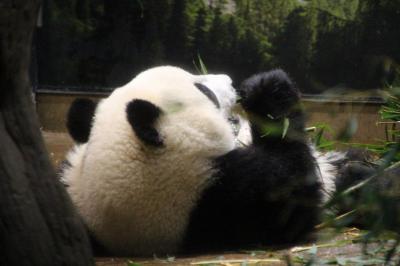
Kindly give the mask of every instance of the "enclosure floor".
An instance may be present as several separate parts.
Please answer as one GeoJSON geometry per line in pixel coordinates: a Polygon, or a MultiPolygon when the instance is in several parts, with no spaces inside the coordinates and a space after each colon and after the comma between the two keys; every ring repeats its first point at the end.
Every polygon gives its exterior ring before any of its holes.
{"type": "MultiPolygon", "coordinates": [[[[288,265],[287,260],[289,259],[295,265],[305,265],[312,257],[316,258],[314,265],[324,265],[328,264],[339,265],[383,265],[384,254],[390,249],[391,241],[387,239],[383,240],[384,244],[379,248],[378,244],[374,243],[368,246],[367,255],[362,255],[362,245],[359,240],[362,232],[356,229],[347,229],[339,234],[328,229],[326,229],[318,233],[318,242],[306,244],[306,245],[293,248],[276,251],[270,250],[261,250],[239,251],[220,254],[205,254],[189,257],[180,256],[176,257],[130,258],[96,258],[96,266],[130,266],[153,265],[223,265],[227,266],[234,265],[245,265],[249,266],[256,265],[288,265]]],[[[65,133],[43,132],[44,139],[53,164],[56,168],[63,159],[68,149],[72,148],[73,142],[69,136],[65,133]]],[[[399,257],[400,249],[396,256],[399,257]]]]}
{"type": "Polygon", "coordinates": [[[67,133],[52,132],[48,132],[46,131],[41,133],[43,133],[43,134],[44,139],[49,155],[54,167],[57,168],[60,163],[65,159],[65,156],[67,152],[73,145],[73,141],[67,133]]]}
{"type": "MultiPolygon", "coordinates": [[[[206,254],[189,257],[179,256],[175,257],[141,258],[96,258],[96,266],[119,266],[170,265],[192,265],[209,266],[213,265],[218,266],[241,266],[245,265],[249,266],[272,265],[289,265],[288,260],[294,265],[306,265],[313,257],[315,262],[313,265],[338,265],[337,258],[348,258],[349,261],[358,259],[362,253],[362,245],[353,242],[360,232],[356,229],[348,229],[343,234],[334,234],[328,230],[320,233],[320,241],[288,249],[274,251],[273,249],[240,251],[217,254],[206,254]]],[[[379,265],[379,263],[367,264],[368,258],[366,258],[365,263],[343,264],[341,265],[379,265]]]]}

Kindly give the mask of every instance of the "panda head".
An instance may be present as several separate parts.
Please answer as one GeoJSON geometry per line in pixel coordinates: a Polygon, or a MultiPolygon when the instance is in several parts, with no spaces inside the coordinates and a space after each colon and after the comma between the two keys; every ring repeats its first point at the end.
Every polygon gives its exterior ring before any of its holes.
{"type": "Polygon", "coordinates": [[[67,127],[74,140],[79,143],[88,142],[91,131],[91,141],[103,137],[113,139],[124,139],[121,135],[131,134],[130,138],[135,142],[140,142],[150,148],[183,145],[183,139],[189,141],[191,146],[197,143],[201,143],[202,149],[208,150],[209,156],[218,155],[232,148],[233,140],[231,125],[228,121],[232,118],[230,110],[236,101],[236,94],[231,84],[231,79],[225,75],[193,75],[177,67],[165,66],[150,69],[140,74],[130,82],[124,86],[115,90],[109,97],[101,101],[97,107],[92,101],[85,99],[79,99],[73,103],[68,114],[67,127]]]}

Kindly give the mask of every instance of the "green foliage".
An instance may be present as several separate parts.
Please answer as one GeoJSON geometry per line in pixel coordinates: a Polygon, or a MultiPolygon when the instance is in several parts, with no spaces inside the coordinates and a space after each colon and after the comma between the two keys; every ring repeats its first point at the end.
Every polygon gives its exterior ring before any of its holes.
{"type": "Polygon", "coordinates": [[[166,59],[170,64],[177,65],[188,66],[191,61],[188,56],[189,40],[189,22],[187,12],[187,0],[175,0],[172,5],[172,10],[169,18],[167,22],[168,27],[167,29],[165,41],[166,59]]]}
{"type": "Polygon", "coordinates": [[[237,9],[237,13],[240,18],[246,21],[247,25],[251,28],[270,39],[273,39],[279,32],[284,22],[287,17],[299,4],[299,2],[295,0],[288,0],[284,1],[278,0],[252,0],[254,1],[244,0],[240,1],[236,1],[237,9]]]}
{"type": "MultiPolygon", "coordinates": [[[[398,127],[390,131],[392,140],[382,142],[382,144],[358,144],[353,146],[366,148],[377,155],[379,159],[368,164],[375,165],[376,170],[372,175],[349,187],[343,191],[339,191],[324,207],[330,211],[326,213],[327,214],[321,227],[329,226],[335,228],[340,232],[344,227],[355,224],[361,224],[363,228],[368,230],[360,237],[360,241],[364,246],[364,250],[369,243],[375,243],[384,239],[388,232],[392,232],[390,238],[394,242],[389,245],[386,241],[378,245],[379,249],[379,254],[366,254],[363,256],[338,260],[334,263],[345,265],[353,263],[357,264],[368,265],[384,264],[391,265],[395,262],[391,261],[400,249],[400,236],[398,233],[400,229],[400,196],[399,192],[400,184],[399,180],[400,160],[400,145],[398,137],[398,127]],[[344,214],[339,212],[343,207],[348,210],[344,214]]],[[[382,119],[385,119],[384,124],[391,121],[397,122],[400,117],[400,107],[398,95],[393,95],[388,98],[387,104],[383,105],[380,112],[382,119]]],[[[322,135],[321,131],[316,132],[314,139],[318,142],[322,135]]]]}
{"type": "MultiPolygon", "coordinates": [[[[384,159],[390,157],[392,163],[400,161],[400,127],[399,129],[400,123],[400,94],[395,94],[390,96],[389,97],[387,103],[381,108],[380,113],[382,120],[390,121],[389,123],[385,122],[386,135],[387,141],[383,145],[381,154],[384,159]]],[[[395,89],[394,92],[398,92],[395,89]]]]}
{"type": "Polygon", "coordinates": [[[291,73],[293,78],[303,87],[309,87],[311,69],[313,56],[315,52],[314,48],[317,34],[317,11],[310,6],[300,7],[294,10],[288,17],[283,27],[282,33],[276,40],[275,46],[276,52],[279,56],[277,59],[279,64],[285,69],[291,73]]]}
{"type": "Polygon", "coordinates": [[[400,100],[399,96],[394,95],[390,95],[387,102],[380,111],[380,116],[381,114],[382,119],[387,120],[391,120],[395,122],[400,121],[400,100]]]}
{"type": "Polygon", "coordinates": [[[194,65],[197,71],[197,73],[204,75],[208,74],[208,72],[206,66],[203,61],[200,55],[201,54],[198,54],[197,58],[197,62],[196,60],[193,61],[193,65],[194,65]]]}
{"type": "Polygon", "coordinates": [[[318,124],[312,127],[308,128],[307,129],[307,133],[308,131],[312,142],[318,150],[324,151],[328,151],[333,150],[336,148],[336,141],[332,140],[327,137],[326,136],[327,133],[331,135],[332,135],[333,131],[331,127],[329,125],[325,124],[318,124]]]}
{"type": "Polygon", "coordinates": [[[207,12],[205,8],[201,8],[197,11],[195,20],[194,29],[192,47],[192,52],[196,55],[202,54],[206,51],[204,51],[206,45],[207,39],[207,12]]]}
{"type": "Polygon", "coordinates": [[[400,127],[399,123],[400,119],[400,96],[394,88],[392,91],[397,93],[395,94],[389,95],[386,104],[382,106],[379,112],[380,116],[383,121],[377,123],[385,126],[386,140],[382,140],[381,143],[375,144],[352,144],[353,146],[365,148],[372,152],[376,154],[381,158],[378,162],[383,165],[390,165],[400,161],[400,127]]]}
{"type": "Polygon", "coordinates": [[[151,66],[163,64],[174,64],[191,69],[199,53],[205,61],[210,72],[223,72],[231,75],[234,80],[239,81],[254,73],[275,67],[282,67],[289,72],[304,92],[321,92],[332,87],[380,88],[387,84],[399,83],[400,41],[400,0],[384,1],[360,0],[221,0],[217,1],[157,0],[121,0],[117,1],[105,0],[45,0],[43,7],[43,26],[39,34],[39,82],[43,85],[98,85],[106,87],[114,87],[129,81],[135,73],[151,66]]]}
{"type": "Polygon", "coordinates": [[[314,3],[316,8],[322,12],[325,12],[332,16],[333,16],[342,20],[354,20],[356,17],[357,12],[359,5],[359,0],[320,0],[315,2],[314,3]]]}
{"type": "Polygon", "coordinates": [[[133,262],[132,260],[128,260],[126,263],[126,266],[141,266],[141,264],[133,262]]]}

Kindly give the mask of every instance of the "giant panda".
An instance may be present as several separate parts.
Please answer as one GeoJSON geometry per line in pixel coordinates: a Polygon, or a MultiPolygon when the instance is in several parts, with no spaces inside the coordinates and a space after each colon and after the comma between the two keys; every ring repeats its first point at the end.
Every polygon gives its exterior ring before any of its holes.
{"type": "Polygon", "coordinates": [[[284,70],[276,70],[257,74],[244,81],[237,93],[232,86],[230,78],[223,75],[194,75],[176,67],[162,66],[143,71],[127,84],[115,90],[97,105],[88,100],[76,101],[71,107],[68,117],[68,129],[77,144],[69,153],[61,174],[62,179],[73,202],[94,240],[111,255],[140,256],[246,249],[275,245],[284,246],[291,245],[310,239],[315,226],[319,223],[323,198],[321,181],[316,159],[306,137],[304,126],[304,115],[299,102],[299,92],[284,70]],[[245,145],[237,145],[238,132],[232,129],[232,110],[239,95],[242,108],[250,121],[248,125],[251,141],[245,145]]]}

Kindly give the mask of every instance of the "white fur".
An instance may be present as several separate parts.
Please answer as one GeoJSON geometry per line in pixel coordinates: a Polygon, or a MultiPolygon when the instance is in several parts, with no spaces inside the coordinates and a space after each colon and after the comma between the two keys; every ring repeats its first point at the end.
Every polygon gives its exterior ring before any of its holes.
{"type": "Polygon", "coordinates": [[[113,252],[120,255],[129,254],[150,255],[154,253],[173,253],[177,251],[182,241],[190,213],[198,199],[202,190],[211,182],[210,177],[212,173],[211,159],[223,154],[233,149],[235,144],[234,135],[222,111],[216,108],[211,101],[193,85],[200,78],[175,67],[158,67],[141,73],[129,83],[117,89],[106,99],[101,102],[96,111],[93,125],[88,143],[75,149],[69,156],[72,167],[66,171],[63,177],[69,185],[68,191],[72,199],[89,228],[102,243],[113,252]],[[158,120],[156,127],[163,138],[165,147],[157,148],[146,145],[138,139],[127,120],[125,111],[127,103],[133,99],[141,99],[146,100],[160,107],[164,113],[158,120]]]}
{"type": "Polygon", "coordinates": [[[336,189],[335,181],[338,174],[338,167],[332,163],[346,159],[345,158],[346,154],[342,152],[330,151],[325,153],[319,152],[313,145],[312,147],[313,155],[316,159],[318,167],[317,171],[319,174],[322,186],[323,198],[324,203],[331,199],[332,196],[336,189]]]}
{"type": "Polygon", "coordinates": [[[214,75],[208,74],[210,75],[205,75],[197,76],[198,81],[206,86],[213,91],[217,98],[220,104],[222,110],[224,114],[227,119],[234,118],[238,120],[238,124],[232,124],[233,130],[236,134],[236,142],[237,146],[245,146],[251,144],[251,138],[250,127],[248,121],[244,118],[237,114],[232,114],[231,109],[236,104],[237,96],[235,90],[232,86],[232,81],[230,77],[224,74],[214,75]]]}
{"type": "Polygon", "coordinates": [[[66,166],[68,165],[63,166],[62,171],[62,175],[61,173],[60,179],[63,184],[69,185],[71,182],[71,177],[80,176],[80,172],[82,168],[83,159],[85,155],[87,145],[86,143],[84,144],[75,145],[68,153],[66,157],[66,161],[73,167],[66,166]]]}
{"type": "Polygon", "coordinates": [[[237,95],[232,85],[232,81],[230,77],[222,74],[218,75],[214,75],[210,74],[208,75],[201,75],[196,77],[199,83],[201,83],[206,86],[213,91],[217,98],[220,104],[220,107],[227,119],[231,114],[231,108],[236,102],[237,95]]]}
{"type": "Polygon", "coordinates": [[[236,139],[237,145],[242,146],[247,146],[251,144],[252,142],[251,130],[250,125],[248,121],[241,117],[239,117],[239,131],[236,137],[236,139]]]}

